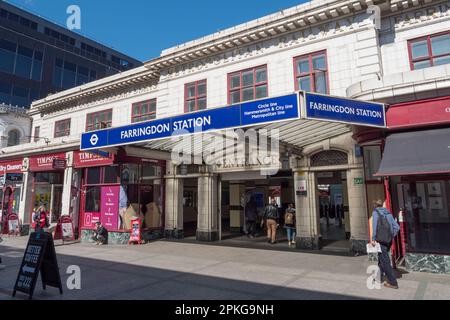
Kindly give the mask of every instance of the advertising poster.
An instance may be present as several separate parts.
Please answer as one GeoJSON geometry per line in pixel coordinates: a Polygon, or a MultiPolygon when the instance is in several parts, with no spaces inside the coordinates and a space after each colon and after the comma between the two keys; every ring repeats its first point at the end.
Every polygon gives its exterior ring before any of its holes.
{"type": "Polygon", "coordinates": [[[120,186],[107,186],[101,188],[101,223],[105,226],[107,230],[119,230],[119,202],[120,186]]]}

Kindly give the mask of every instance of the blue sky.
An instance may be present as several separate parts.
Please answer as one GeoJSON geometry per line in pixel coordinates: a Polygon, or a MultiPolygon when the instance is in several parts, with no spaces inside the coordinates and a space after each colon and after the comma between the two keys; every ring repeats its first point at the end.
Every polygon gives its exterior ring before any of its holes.
{"type": "Polygon", "coordinates": [[[6,1],[62,25],[66,25],[67,16],[66,10],[69,5],[78,5],[81,9],[81,29],[80,33],[93,39],[140,60],[145,61],[158,56],[162,50],[227,28],[248,21],[306,2],[306,0],[227,0],[222,2],[211,0],[169,0],[163,1],[147,0],[8,0],[6,1]]]}

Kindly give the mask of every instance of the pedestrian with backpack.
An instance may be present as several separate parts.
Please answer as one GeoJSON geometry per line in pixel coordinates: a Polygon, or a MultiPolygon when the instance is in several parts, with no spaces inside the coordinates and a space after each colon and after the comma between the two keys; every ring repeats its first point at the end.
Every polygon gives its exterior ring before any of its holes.
{"type": "Polygon", "coordinates": [[[381,253],[378,254],[378,263],[380,270],[381,280],[385,274],[387,279],[383,284],[385,287],[393,289],[398,289],[398,283],[390,260],[389,253],[394,239],[397,235],[400,229],[398,224],[391,213],[385,208],[382,200],[377,200],[375,206],[373,213],[372,232],[372,245],[375,246],[379,242],[381,249],[381,253]]]}
{"type": "Polygon", "coordinates": [[[285,214],[284,220],[285,222],[285,228],[287,232],[288,244],[289,247],[296,244],[295,240],[296,234],[296,211],[293,204],[289,204],[285,214]]]}

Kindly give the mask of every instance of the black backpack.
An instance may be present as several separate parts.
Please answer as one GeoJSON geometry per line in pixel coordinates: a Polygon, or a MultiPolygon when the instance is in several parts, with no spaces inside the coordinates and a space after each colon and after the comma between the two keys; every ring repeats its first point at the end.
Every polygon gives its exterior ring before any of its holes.
{"type": "Polygon", "coordinates": [[[376,230],[376,241],[382,244],[391,244],[393,240],[392,229],[387,217],[379,212],[380,211],[376,210],[378,214],[378,218],[376,230]]]}

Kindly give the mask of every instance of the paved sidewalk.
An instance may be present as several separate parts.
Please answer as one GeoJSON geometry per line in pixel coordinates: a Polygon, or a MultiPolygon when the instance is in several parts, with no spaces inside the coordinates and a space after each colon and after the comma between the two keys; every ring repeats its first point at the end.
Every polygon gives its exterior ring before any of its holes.
{"type": "MultiPolygon", "coordinates": [[[[327,299],[450,299],[450,276],[417,273],[405,274],[399,281],[400,289],[368,290],[366,283],[369,276],[366,271],[371,264],[367,261],[367,257],[353,257],[333,256],[294,252],[286,252],[173,242],[163,240],[140,246],[97,246],[88,244],[58,245],[56,249],[65,293],[61,297],[57,289],[48,288],[46,292],[42,291],[39,279],[36,289],[34,299],[127,299],[131,300],[154,299],[184,300],[189,299],[207,300],[212,299],[232,300],[237,299],[292,299],[296,300],[327,299]],[[82,289],[70,291],[65,287],[68,277],[66,271],[71,264],[81,267],[82,289]]],[[[26,244],[27,238],[5,238],[0,245],[0,254],[7,269],[0,270],[0,299],[12,299],[11,294],[26,244]]],[[[24,295],[18,293],[18,299],[27,299],[24,295]]]]}

